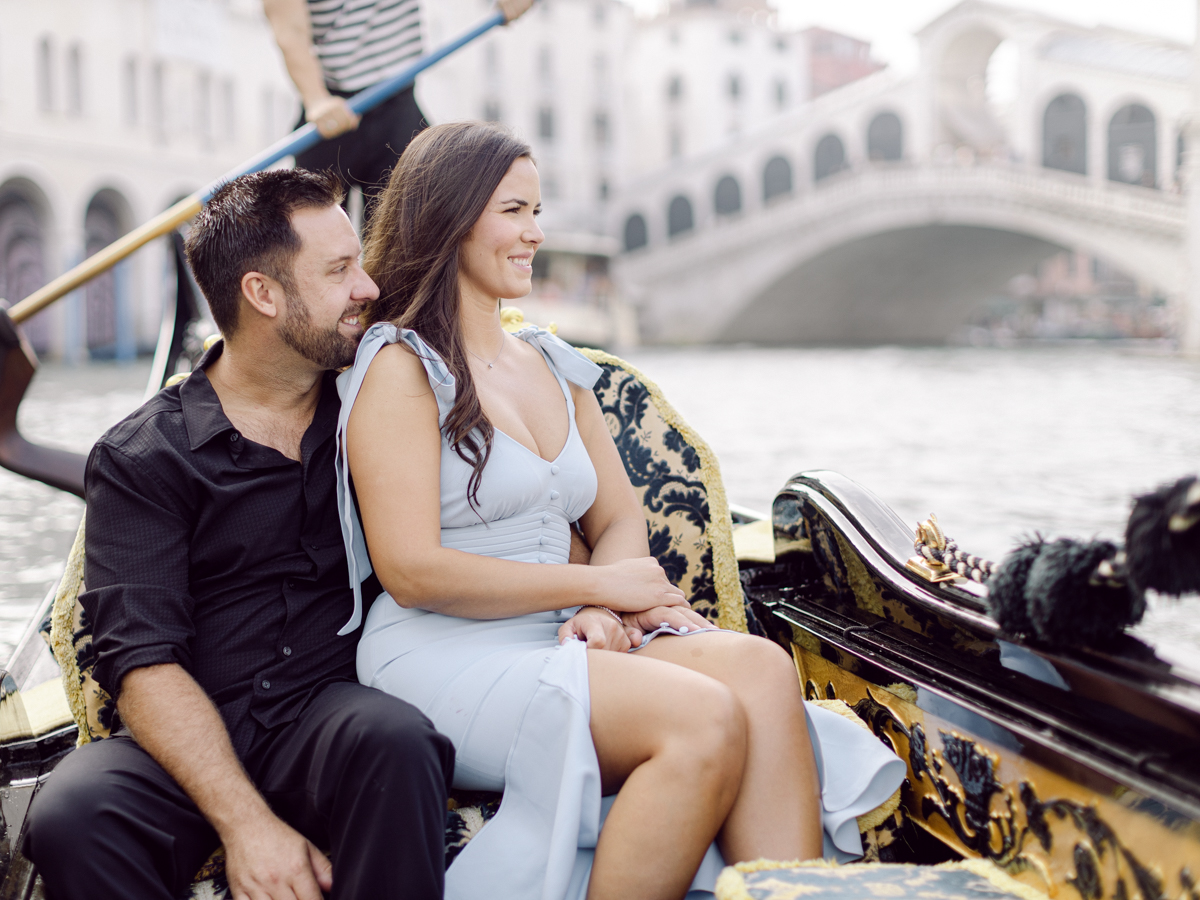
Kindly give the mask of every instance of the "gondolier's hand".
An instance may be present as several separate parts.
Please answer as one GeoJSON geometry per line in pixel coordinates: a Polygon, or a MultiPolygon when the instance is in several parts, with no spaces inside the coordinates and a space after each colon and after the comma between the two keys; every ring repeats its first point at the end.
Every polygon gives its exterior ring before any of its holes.
{"type": "Polygon", "coordinates": [[[322,891],[329,892],[332,887],[332,867],[329,861],[311,842],[274,815],[268,813],[247,823],[231,836],[223,835],[226,854],[226,870],[232,900],[322,900],[322,891]]]}
{"type": "Polygon", "coordinates": [[[560,644],[573,639],[586,641],[588,649],[609,650],[625,653],[631,646],[626,630],[620,621],[606,610],[595,607],[583,607],[569,620],[560,627],[558,634],[560,644]]]}
{"type": "Polygon", "coordinates": [[[596,594],[581,602],[593,603],[610,608],[619,612],[643,610],[661,606],[688,605],[683,592],[669,581],[664,570],[653,557],[637,557],[624,559],[608,564],[589,567],[599,580],[596,594]]]}
{"type": "Polygon", "coordinates": [[[344,98],[327,94],[322,97],[305,104],[305,117],[308,122],[315,124],[322,137],[328,139],[358,128],[360,117],[353,112],[344,98]]]}
{"type": "Polygon", "coordinates": [[[686,633],[713,627],[711,622],[687,606],[664,606],[637,612],[627,612],[622,614],[622,619],[633,647],[640,646],[644,634],[652,632],[664,625],[668,625],[686,633]]]}
{"type": "Polygon", "coordinates": [[[498,0],[498,6],[505,16],[506,23],[509,23],[516,19],[529,10],[533,4],[533,0],[498,0]]]}

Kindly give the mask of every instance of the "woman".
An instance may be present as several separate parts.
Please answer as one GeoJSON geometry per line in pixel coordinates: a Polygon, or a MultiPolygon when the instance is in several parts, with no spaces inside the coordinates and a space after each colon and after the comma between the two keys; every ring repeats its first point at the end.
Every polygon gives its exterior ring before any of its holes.
{"type": "MultiPolygon", "coordinates": [[[[532,327],[510,336],[500,326],[498,298],[524,297],[531,289],[532,258],[541,243],[539,178],[528,147],[491,125],[464,123],[433,127],[415,139],[399,161],[374,213],[363,265],[381,287],[353,370],[341,376],[343,524],[354,585],[374,568],[384,589],[368,613],[359,651],[359,678],[420,707],[457,746],[456,787],[505,791],[499,812],[457,858],[447,873],[447,898],[673,898],[711,887],[722,860],[812,858],[822,853],[820,780],[795,669],[784,650],[760,638],[716,630],[694,613],[649,554],[645,521],[591,388],[600,370],[557,338],[532,327]],[[569,564],[571,523],[578,520],[591,550],[590,565],[569,564]],[[351,501],[350,472],[363,530],[351,501]]],[[[843,743],[858,748],[856,778],[872,784],[842,811],[857,844],[852,818],[887,799],[905,768],[866,732],[819,708],[843,743]]]]}

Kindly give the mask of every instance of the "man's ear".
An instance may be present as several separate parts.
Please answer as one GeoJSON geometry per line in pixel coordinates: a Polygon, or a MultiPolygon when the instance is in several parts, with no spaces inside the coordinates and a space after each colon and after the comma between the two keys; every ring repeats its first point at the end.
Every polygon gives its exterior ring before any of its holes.
{"type": "Polygon", "coordinates": [[[243,298],[260,314],[273,319],[280,314],[281,308],[279,302],[283,295],[282,286],[274,279],[257,271],[250,271],[245,274],[241,281],[241,290],[243,298]]]}

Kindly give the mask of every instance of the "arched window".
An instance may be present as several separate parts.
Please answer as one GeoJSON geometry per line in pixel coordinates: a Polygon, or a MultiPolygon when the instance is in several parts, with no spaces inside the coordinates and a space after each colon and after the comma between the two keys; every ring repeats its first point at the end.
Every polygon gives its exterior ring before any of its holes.
{"type": "Polygon", "coordinates": [[[891,112],[882,112],[875,116],[869,124],[867,134],[868,158],[873,161],[897,161],[903,158],[903,125],[898,116],[891,112]]]}
{"type": "MultiPolygon", "coordinates": [[[[7,182],[0,190],[0,295],[14,304],[45,284],[45,257],[44,224],[36,206],[22,190],[7,182]]],[[[50,318],[46,313],[40,313],[24,324],[23,331],[36,351],[43,352],[49,350],[51,341],[50,318]]]]}
{"type": "Polygon", "coordinates": [[[844,147],[842,142],[836,135],[828,134],[821,138],[816,147],[814,157],[814,181],[819,181],[846,168],[846,163],[844,147]]]}
{"type": "Polygon", "coordinates": [[[1085,102],[1078,96],[1073,94],[1064,94],[1056,97],[1047,105],[1043,120],[1043,167],[1083,174],[1087,173],[1087,114],[1085,102]]]}
{"type": "Polygon", "coordinates": [[[1156,160],[1157,150],[1156,120],[1153,112],[1142,104],[1130,104],[1118,110],[1110,121],[1108,129],[1108,176],[1109,180],[1155,188],[1157,184],[1156,160]]]}
{"type": "Polygon", "coordinates": [[[739,182],[731,175],[725,175],[717,182],[714,193],[714,210],[719,215],[727,215],[741,211],[741,196],[739,182]]]}
{"type": "Polygon", "coordinates": [[[626,252],[632,251],[644,247],[648,244],[648,231],[645,218],[641,214],[635,213],[626,218],[624,229],[624,248],[626,252]]]}
{"type": "MultiPolygon", "coordinates": [[[[117,269],[111,269],[89,281],[84,290],[85,298],[86,342],[91,356],[99,358],[112,358],[117,352],[122,323],[119,307],[124,298],[120,298],[117,269]]],[[[103,190],[93,197],[86,210],[84,227],[85,235],[85,254],[92,256],[124,234],[117,205],[123,205],[123,199],[110,190],[103,190]]]]}
{"type": "Polygon", "coordinates": [[[680,195],[673,198],[670,202],[668,210],[668,235],[672,237],[684,232],[690,231],[694,226],[693,212],[691,202],[685,197],[680,195]]]}
{"type": "Polygon", "coordinates": [[[792,172],[790,164],[787,159],[781,156],[776,156],[767,161],[763,171],[763,198],[765,203],[776,197],[792,193],[792,172]]]}

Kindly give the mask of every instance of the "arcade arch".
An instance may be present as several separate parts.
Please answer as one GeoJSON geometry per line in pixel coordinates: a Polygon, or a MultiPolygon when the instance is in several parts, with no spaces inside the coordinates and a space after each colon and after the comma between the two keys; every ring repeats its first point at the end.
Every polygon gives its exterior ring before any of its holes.
{"type": "Polygon", "coordinates": [[[692,204],[688,198],[682,195],[678,195],[671,199],[668,208],[668,237],[673,237],[692,230],[694,226],[694,220],[692,204]]]}
{"type": "Polygon", "coordinates": [[[734,176],[727,174],[718,180],[714,190],[714,210],[717,215],[729,215],[741,211],[742,205],[740,186],[738,181],[734,176]]]}
{"type": "Polygon", "coordinates": [[[872,161],[900,161],[903,157],[903,125],[898,115],[893,112],[887,111],[878,114],[870,121],[867,132],[867,158],[872,161]]]}
{"type": "Polygon", "coordinates": [[[1057,96],[1048,103],[1043,115],[1042,163],[1044,167],[1087,175],[1087,109],[1084,100],[1075,93],[1064,93],[1057,96]]]}
{"type": "MultiPolygon", "coordinates": [[[[49,202],[40,187],[27,178],[13,178],[0,185],[0,296],[13,305],[48,282],[47,236],[52,230],[49,202]]],[[[43,353],[50,349],[51,333],[49,311],[43,311],[21,326],[23,332],[37,353],[43,353]]]]}
{"type": "Polygon", "coordinates": [[[817,143],[814,153],[813,181],[818,182],[848,167],[847,166],[844,145],[840,138],[834,134],[826,134],[817,143]]]}
{"type": "Polygon", "coordinates": [[[768,202],[778,197],[792,193],[792,166],[784,156],[775,156],[768,160],[763,169],[763,202],[768,202]]]}
{"type": "Polygon", "coordinates": [[[634,213],[626,219],[623,230],[623,245],[626,252],[644,248],[648,243],[648,231],[645,218],[639,213],[634,213]]]}
{"type": "MultiPolygon", "coordinates": [[[[127,263],[123,263],[91,280],[85,288],[86,345],[92,357],[132,356],[128,349],[130,333],[127,263]]],[[[97,192],[88,204],[84,219],[85,255],[90,256],[107,246],[128,231],[132,222],[132,215],[127,200],[116,190],[106,188],[97,192]]]]}
{"type": "Polygon", "coordinates": [[[1108,178],[1113,181],[1153,188],[1157,186],[1157,122],[1154,114],[1145,104],[1131,103],[1115,111],[1108,125],[1108,178]]]}

